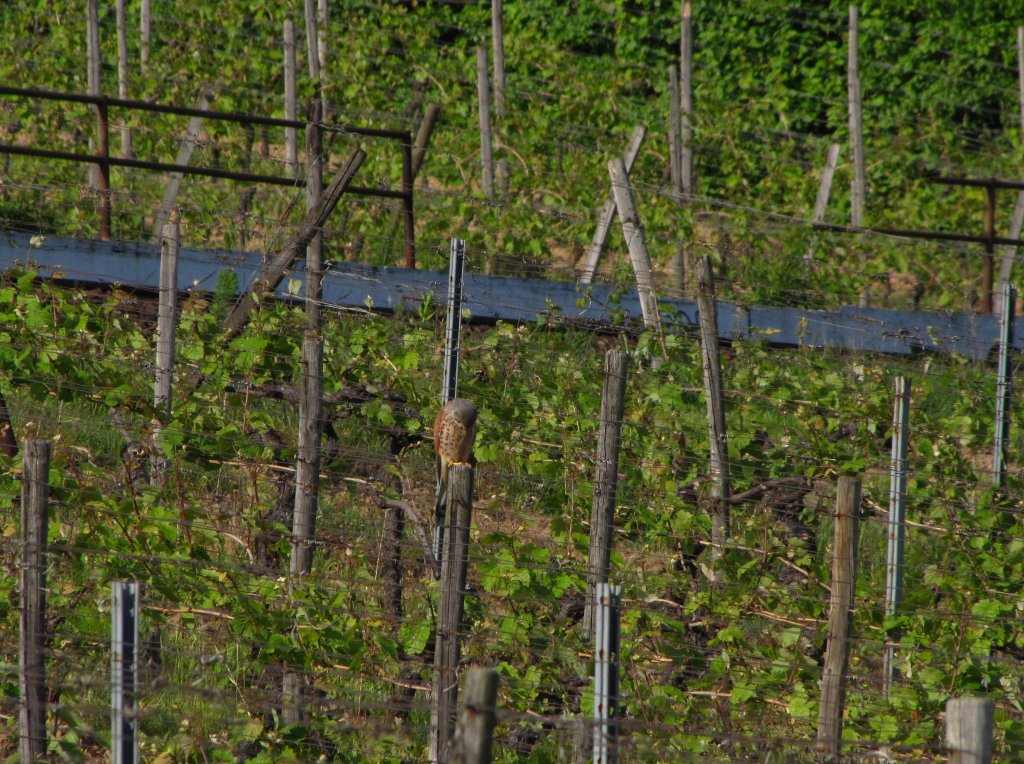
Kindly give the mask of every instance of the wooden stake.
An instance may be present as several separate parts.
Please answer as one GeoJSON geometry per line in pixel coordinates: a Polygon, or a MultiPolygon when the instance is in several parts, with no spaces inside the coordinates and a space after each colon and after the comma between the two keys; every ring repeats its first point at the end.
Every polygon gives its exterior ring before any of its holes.
{"type": "MultiPolygon", "coordinates": [[[[678,69],[674,66],[669,66],[670,112],[668,126],[671,188],[677,204],[680,208],[685,208],[686,204],[683,191],[682,170],[683,151],[682,146],[682,133],[681,98],[678,69]]],[[[673,256],[670,272],[671,282],[670,288],[676,295],[684,292],[687,266],[687,247],[681,242],[673,256]]]]}
{"type": "Polygon", "coordinates": [[[724,410],[724,394],[721,369],[716,297],[710,258],[706,256],[697,261],[698,293],[697,298],[709,440],[709,470],[711,479],[710,514],[712,522],[711,555],[713,561],[723,556],[729,533],[729,511],[730,485],[727,431],[724,410]]]}
{"type": "Polygon", "coordinates": [[[481,142],[482,180],[484,194],[487,199],[492,199],[494,195],[494,173],[490,113],[490,97],[488,75],[488,55],[485,46],[477,46],[477,76],[480,132],[481,142]]]}
{"type": "MultiPolygon", "coordinates": [[[[297,120],[296,82],[297,78],[296,67],[296,47],[293,22],[286,20],[283,26],[284,48],[284,103],[285,119],[292,120],[297,120]]],[[[285,144],[285,159],[290,174],[294,177],[298,177],[299,169],[298,165],[297,132],[295,128],[284,128],[285,144]]]]}
{"type": "Polygon", "coordinates": [[[19,718],[19,759],[24,762],[36,761],[46,750],[46,715],[47,687],[45,669],[46,620],[46,555],[48,516],[50,442],[34,440],[25,443],[24,467],[21,502],[22,553],[21,558],[21,600],[19,668],[20,709],[19,718]]]}
{"type": "MultiPolygon", "coordinates": [[[[592,283],[601,253],[605,245],[616,211],[616,206],[614,192],[610,190],[602,209],[592,242],[585,256],[579,279],[582,284],[592,283]]],[[[633,131],[623,159],[627,174],[631,173],[640,149],[647,133],[646,127],[636,126],[633,131]]]]}
{"type": "MultiPolygon", "coordinates": [[[[302,378],[299,411],[298,455],[296,469],[296,487],[292,534],[293,538],[291,572],[292,576],[304,576],[311,572],[318,496],[323,395],[321,318],[322,232],[316,231],[306,248],[306,304],[307,324],[302,346],[302,378]]],[[[322,193],[322,145],[319,124],[320,101],[311,101],[306,145],[307,165],[307,211],[314,211],[322,193]]]]}
{"type": "Polygon", "coordinates": [[[623,158],[614,158],[608,164],[616,206],[631,259],[638,289],[638,293],[645,326],[656,331],[663,346],[663,337],[662,326],[655,293],[652,267],[644,233],[634,201],[628,175],[623,158]]]}
{"type": "Polygon", "coordinates": [[[680,51],[680,108],[681,112],[680,135],[681,182],[683,194],[688,197],[694,193],[695,184],[692,141],[693,92],[692,83],[692,18],[691,1],[683,0],[682,7],[680,51]]]}
{"type": "Polygon", "coordinates": [[[492,760],[493,732],[496,722],[496,707],[499,674],[493,669],[478,668],[468,670],[465,674],[462,706],[452,743],[451,764],[489,764],[492,760]]]}
{"type": "Polygon", "coordinates": [[[492,39],[494,62],[494,85],[495,115],[499,121],[503,121],[505,117],[505,72],[503,16],[502,0],[492,0],[492,39]]]}
{"type": "MultiPolygon", "coordinates": [[[[97,0],[86,0],[86,10],[87,32],[86,36],[87,70],[87,84],[88,94],[92,96],[100,96],[101,88],[101,55],[99,45],[99,26],[97,0]]],[[[98,165],[90,165],[90,187],[94,190],[100,190],[100,173],[98,165]]],[[[95,145],[94,138],[89,138],[90,153],[94,150],[95,145]]]]}
{"type": "MultiPolygon", "coordinates": [[[[1011,276],[1017,247],[1003,245],[998,276],[998,285],[994,297],[993,311],[998,314],[1002,314],[1001,298],[1005,285],[1009,283],[1011,276]]],[[[1017,31],[1017,47],[1020,126],[1021,140],[1024,141],[1024,26],[1018,26],[1017,31]]],[[[1024,189],[1018,192],[1012,216],[1010,229],[1008,233],[1008,238],[1019,238],[1024,224],[1024,189]]]]}
{"type": "Polygon", "coordinates": [[[833,552],[833,562],[827,646],[822,674],[817,739],[817,747],[820,755],[838,761],[842,745],[842,728],[852,612],[856,574],[856,564],[861,496],[861,481],[845,476],[838,480],[833,552]]]}
{"type": "MultiPolygon", "coordinates": [[[[118,91],[120,99],[128,99],[127,71],[128,69],[127,28],[125,0],[116,0],[116,13],[118,60],[118,91]]],[[[122,155],[127,158],[133,158],[130,132],[126,123],[121,126],[122,155]]]]}
{"type": "Polygon", "coordinates": [[[949,764],[990,764],[993,757],[993,701],[986,698],[965,697],[948,699],[946,706],[946,744],[949,751],[949,764]]]}
{"type": "Polygon", "coordinates": [[[627,352],[613,348],[605,353],[603,386],[594,483],[594,494],[590,522],[590,545],[588,561],[587,589],[583,625],[583,639],[588,642],[593,639],[597,585],[608,580],[619,462],[628,358],[627,352]]]}
{"type": "MultiPolygon", "coordinates": [[[[152,243],[159,243],[164,230],[164,226],[168,223],[175,206],[184,176],[183,172],[172,172],[169,178],[162,201],[155,217],[152,238],[152,243]]],[[[200,116],[194,116],[190,119],[184,135],[181,140],[175,164],[180,165],[188,165],[197,142],[204,118],[200,116]]],[[[203,85],[197,97],[194,108],[198,110],[207,110],[209,106],[209,101],[212,96],[212,88],[208,85],[203,85]]]]}
{"type": "Polygon", "coordinates": [[[323,107],[322,114],[326,114],[326,99],[323,94],[323,87],[318,48],[317,15],[316,0],[305,0],[304,5],[306,32],[308,69],[310,78],[323,107]]]}
{"type": "MultiPolygon", "coordinates": [[[[834,142],[829,147],[817,194],[812,220],[816,223],[824,222],[832,184],[840,153],[840,144],[834,142]]],[[[813,243],[804,256],[805,265],[809,265],[813,259],[813,243]]]]}
{"type": "MultiPolygon", "coordinates": [[[[294,238],[265,268],[261,274],[254,280],[254,285],[260,289],[272,292],[277,286],[294,263],[298,256],[322,227],[365,159],[367,153],[357,147],[350,156],[346,165],[325,190],[314,209],[308,212],[294,238]]],[[[251,290],[243,295],[222,324],[222,331],[226,333],[225,342],[240,333],[254,300],[251,290]]]]}
{"type": "Polygon", "coordinates": [[[177,285],[179,230],[176,221],[164,225],[161,249],[160,279],[156,341],[154,407],[157,414],[157,421],[152,437],[150,481],[152,485],[164,486],[166,478],[165,471],[166,461],[158,449],[157,442],[160,430],[171,421],[172,413],[172,391],[177,311],[177,285]]]}
{"type": "Polygon", "coordinates": [[[141,0],[140,11],[140,63],[142,71],[145,72],[148,66],[151,36],[151,22],[152,18],[151,9],[151,0],[141,0]]]}
{"type": "Polygon", "coordinates": [[[470,465],[459,464],[449,467],[449,489],[442,561],[435,648],[435,673],[433,689],[429,761],[433,763],[448,762],[450,753],[450,741],[458,697],[458,667],[461,655],[460,630],[462,625],[464,598],[468,564],[468,549],[473,497],[473,470],[470,465]]]}
{"type": "Polygon", "coordinates": [[[428,105],[415,135],[412,153],[412,174],[414,181],[417,176],[422,165],[433,132],[442,108],[436,104],[428,105]]]}

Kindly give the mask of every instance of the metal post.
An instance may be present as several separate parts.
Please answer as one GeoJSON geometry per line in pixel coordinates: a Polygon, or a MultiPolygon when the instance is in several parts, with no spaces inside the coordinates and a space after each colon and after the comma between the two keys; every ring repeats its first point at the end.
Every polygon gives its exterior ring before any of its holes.
{"type": "Polygon", "coordinates": [[[603,582],[597,586],[598,607],[595,636],[594,712],[595,722],[593,737],[593,764],[615,764],[618,760],[618,728],[614,722],[618,711],[619,647],[621,604],[621,586],[603,582]]]}
{"type": "Polygon", "coordinates": [[[1009,440],[1010,420],[1010,408],[1012,392],[1012,369],[1009,359],[1009,353],[1013,343],[1013,325],[1015,312],[1016,292],[1015,286],[1011,284],[1004,284],[1001,293],[1001,303],[998,366],[997,371],[997,392],[993,466],[993,480],[996,487],[1002,486],[1005,479],[1005,457],[1006,447],[1009,440]]]}
{"type": "MultiPolygon", "coordinates": [[[[457,397],[460,347],[461,339],[461,318],[466,242],[460,239],[451,239],[448,287],[448,296],[442,398],[442,405],[457,397]]],[[[443,543],[445,518],[439,514],[443,511],[443,507],[438,507],[438,513],[435,517],[433,544],[433,552],[436,560],[440,560],[443,543]]]]}
{"type": "Polygon", "coordinates": [[[461,312],[463,291],[464,266],[466,254],[466,241],[459,239],[452,239],[450,253],[445,354],[442,399],[442,405],[457,397],[461,324],[461,312]]]}
{"type": "MultiPolygon", "coordinates": [[[[899,376],[895,381],[896,392],[893,421],[893,435],[891,456],[889,513],[888,522],[885,613],[888,618],[898,611],[902,596],[904,553],[904,535],[906,510],[907,458],[909,434],[909,417],[911,382],[909,378],[899,376]]],[[[887,698],[896,675],[895,664],[895,648],[887,643],[884,656],[883,693],[887,698]]]]}
{"type": "Polygon", "coordinates": [[[138,684],[139,646],[138,631],[140,616],[140,586],[138,582],[114,581],[112,587],[111,686],[111,737],[112,759],[115,764],[134,764],[139,761],[138,684]]]}

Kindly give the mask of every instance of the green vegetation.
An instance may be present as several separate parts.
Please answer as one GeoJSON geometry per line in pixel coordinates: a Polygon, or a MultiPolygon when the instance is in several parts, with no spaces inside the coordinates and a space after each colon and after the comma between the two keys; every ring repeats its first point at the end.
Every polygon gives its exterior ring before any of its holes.
{"type": "MultiPolygon", "coordinates": [[[[584,584],[603,350],[618,342],[632,351],[613,557],[614,578],[624,585],[623,704],[632,759],[677,760],[704,755],[763,760],[767,749],[811,759],[828,600],[833,482],[838,475],[863,475],[866,498],[844,736],[883,745],[898,759],[932,759],[942,746],[942,707],[949,696],[980,693],[996,700],[996,744],[1008,758],[1024,750],[1021,486],[1015,457],[1005,492],[988,488],[995,386],[992,367],[949,357],[891,358],[734,343],[723,358],[732,478],[737,493],[780,478],[806,478],[806,484],[777,484],[734,507],[729,549],[717,564],[721,586],[708,583],[707,435],[699,349],[691,338],[671,337],[657,371],[647,361],[655,340],[613,326],[601,337],[548,318],[468,329],[460,389],[481,408],[465,662],[501,671],[498,761],[560,761],[573,744],[566,718],[589,712],[589,646],[581,640],[575,613],[584,584]],[[893,378],[913,377],[910,504],[904,609],[884,619],[885,533],[893,378]],[[884,640],[898,640],[901,680],[887,700],[879,690],[884,640]]],[[[288,518],[275,511],[295,457],[296,409],[274,393],[297,383],[303,315],[295,306],[260,302],[243,334],[227,343],[217,331],[233,286],[226,270],[215,294],[191,293],[181,312],[174,414],[156,442],[170,464],[167,487],[152,487],[123,445],[146,438],[152,426],[152,305],[138,296],[61,288],[18,269],[0,284],[0,382],[18,438],[54,441],[49,593],[53,747],[68,760],[91,761],[108,746],[109,582],[123,577],[143,581],[147,664],[143,705],[144,757],[156,761],[415,761],[425,756],[436,586],[410,528],[402,546],[402,617],[386,574],[385,498],[400,494],[427,517],[432,500],[433,462],[427,431],[436,410],[443,326],[435,304],[392,316],[330,312],[323,333],[329,415],[314,575],[298,583],[287,581],[288,518]],[[288,723],[280,714],[281,675],[288,669],[311,677],[308,724],[288,723]]],[[[607,193],[606,159],[622,151],[633,124],[652,128],[632,179],[654,257],[662,272],[681,243],[715,254],[727,298],[773,304],[840,306],[870,285],[872,304],[967,309],[981,269],[976,250],[811,233],[806,226],[828,143],[845,139],[845,3],[810,9],[796,2],[695,4],[698,202],[682,210],[666,189],[667,68],[678,56],[677,3],[506,2],[509,96],[496,154],[513,168],[508,197],[485,203],[480,192],[473,47],[489,39],[489,6],[359,3],[332,10],[327,94],[340,122],[409,129],[427,102],[444,108],[416,193],[420,266],[441,268],[449,235],[470,239],[472,270],[563,277],[592,234],[594,211],[607,193]]],[[[980,227],[980,199],[925,183],[924,171],[1004,175],[1020,161],[1013,26],[1024,8],[931,2],[862,6],[861,62],[867,109],[869,223],[972,231],[980,227]]],[[[274,1],[156,3],[149,70],[130,77],[130,96],[188,105],[203,81],[215,84],[214,108],[281,115],[280,31],[286,9],[274,1]]],[[[16,0],[1,8],[0,67],[5,83],[84,90],[82,10],[16,0]]],[[[243,216],[238,184],[191,178],[181,200],[185,244],[275,250],[298,221],[301,192],[259,187],[243,216]]],[[[12,157],[1,171],[0,218],[11,229],[93,237],[98,220],[83,168],[12,157]]],[[[346,198],[327,232],[328,257],[340,259],[362,240],[361,260],[397,264],[401,231],[381,203],[346,198]]],[[[92,128],[88,109],[3,99],[10,141],[81,151],[92,128]]],[[[209,124],[194,161],[280,175],[282,138],[209,124]]],[[[146,238],[163,180],[134,171],[115,174],[116,237],[146,238]]],[[[165,161],[174,156],[182,120],[131,117],[135,154],[165,161]]],[[[7,561],[17,560],[19,461],[1,456],[0,516],[7,561]]],[[[17,666],[18,570],[10,561],[0,579],[3,665],[17,666]]],[[[400,160],[393,148],[368,139],[363,184],[398,184],[400,160]]],[[[17,681],[11,670],[0,675],[0,752],[15,754],[17,681]]],[[[115,93],[113,10],[103,9],[104,90],[115,93]]],[[[850,166],[843,160],[827,219],[847,221],[850,166]]],[[[608,277],[629,284],[623,242],[613,236],[608,277]]],[[[356,140],[344,135],[328,145],[335,168],[356,140]]],[[[1009,453],[1023,446],[1015,427],[1009,453]]]]}

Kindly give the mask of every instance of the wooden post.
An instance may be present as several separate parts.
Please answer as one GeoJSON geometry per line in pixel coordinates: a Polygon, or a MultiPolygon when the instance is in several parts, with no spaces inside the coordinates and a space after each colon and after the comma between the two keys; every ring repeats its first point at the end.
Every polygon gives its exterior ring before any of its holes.
{"type": "Polygon", "coordinates": [[[849,5],[848,71],[848,97],[850,146],[854,168],[854,176],[851,199],[851,226],[858,227],[862,226],[866,194],[865,163],[863,140],[862,97],[860,85],[858,59],[859,36],[858,27],[858,10],[856,5],[849,5]]]}
{"type": "MultiPolygon", "coordinates": [[[[311,571],[319,479],[320,447],[322,424],[322,351],[321,322],[322,232],[316,231],[306,248],[306,267],[305,272],[307,321],[302,346],[302,375],[299,413],[298,455],[296,469],[296,490],[292,533],[293,537],[291,573],[294,577],[308,575],[311,571]]],[[[310,101],[309,121],[306,142],[307,168],[307,212],[315,209],[322,192],[322,166],[319,100],[310,101]]]]}
{"type": "Polygon", "coordinates": [[[680,49],[680,96],[681,118],[680,129],[681,157],[681,179],[683,195],[693,195],[695,182],[693,163],[692,136],[693,96],[692,79],[692,16],[691,1],[683,0],[682,7],[680,49]]]}
{"type": "Polygon", "coordinates": [[[426,109],[415,136],[412,154],[412,170],[413,178],[417,177],[438,118],[442,108],[436,104],[429,104],[426,109]]]}
{"type": "MultiPolygon", "coordinates": [[[[87,69],[87,88],[89,96],[99,96],[101,91],[101,55],[99,45],[99,26],[97,0],[86,0],[86,20],[87,24],[86,37],[87,69]]],[[[100,190],[99,169],[97,165],[90,165],[90,185],[93,190],[100,190]]],[[[89,138],[90,152],[94,146],[93,139],[89,138]]]]}
{"type": "MultiPolygon", "coordinates": [[[[175,207],[184,174],[180,172],[172,172],[169,178],[162,201],[155,217],[152,238],[152,243],[158,243],[175,207]]],[[[203,122],[203,117],[193,115],[190,119],[184,135],[181,140],[175,164],[180,165],[189,165],[203,122]]],[[[198,110],[207,110],[212,91],[209,85],[205,85],[200,88],[194,108],[198,110]]]]}
{"type": "MultiPolygon", "coordinates": [[[[854,168],[854,176],[851,186],[851,227],[858,228],[862,226],[866,195],[865,162],[863,140],[862,102],[861,84],[859,78],[858,57],[859,38],[858,31],[858,8],[854,5],[849,5],[848,75],[848,106],[850,150],[854,168]]],[[[866,285],[860,293],[858,303],[862,308],[867,306],[869,293],[866,285]]],[[[859,256],[862,272],[866,263],[865,256],[862,252],[859,256]]]]}
{"type": "MultiPolygon", "coordinates": [[[[116,0],[116,15],[118,58],[118,94],[121,99],[128,99],[128,86],[127,81],[128,73],[127,25],[125,0],[116,0]]],[[[122,155],[127,158],[133,158],[130,132],[126,122],[121,127],[122,155]]]]}
{"type": "Polygon", "coordinates": [[[498,681],[498,674],[494,669],[476,668],[465,671],[463,698],[462,706],[452,743],[451,760],[452,764],[490,764],[493,757],[493,732],[496,722],[496,708],[498,681]]]}
{"type": "MultiPolygon", "coordinates": [[[[579,279],[582,284],[592,283],[597,267],[601,252],[605,246],[612,222],[616,212],[616,206],[614,192],[610,191],[602,209],[592,242],[585,256],[579,279]]],[[[623,159],[627,174],[631,172],[646,135],[647,129],[642,126],[636,126],[633,131],[623,159]]]]}
{"type": "MultiPolygon", "coordinates": [[[[297,258],[300,251],[304,249],[322,227],[365,159],[367,153],[357,147],[350,156],[345,166],[335,177],[322,194],[315,208],[308,212],[294,237],[285,247],[264,269],[254,282],[254,286],[273,292],[297,258]]],[[[222,324],[222,331],[226,333],[225,341],[237,335],[241,330],[254,301],[251,290],[242,296],[222,324]]]]}
{"type": "Polygon", "coordinates": [[[456,464],[449,468],[449,489],[442,561],[435,647],[435,672],[433,688],[429,761],[433,763],[448,762],[450,753],[450,740],[458,696],[458,667],[461,653],[460,636],[468,562],[468,547],[473,495],[473,469],[470,465],[456,464]]]}
{"type": "Polygon", "coordinates": [[[150,480],[152,485],[164,486],[166,479],[165,471],[166,461],[159,451],[157,442],[160,430],[170,422],[172,415],[172,390],[177,312],[177,284],[179,233],[177,221],[165,224],[161,244],[161,254],[155,366],[154,407],[157,414],[156,428],[152,434],[152,454],[150,480]]]}
{"type": "MultiPolygon", "coordinates": [[[[909,420],[911,385],[911,379],[901,376],[896,378],[890,474],[890,490],[887,541],[886,584],[885,610],[886,618],[898,613],[902,598],[904,563],[904,542],[907,490],[907,458],[909,439],[909,420]]],[[[897,673],[895,666],[895,647],[888,643],[885,648],[883,675],[883,696],[888,697],[897,673]]]]}
{"type": "MultiPolygon", "coordinates": [[[[1002,313],[1000,301],[1004,286],[1010,281],[1016,251],[1016,247],[1006,245],[1002,247],[998,279],[998,283],[993,310],[998,313],[1002,313]]],[[[1017,50],[1020,121],[1021,140],[1024,141],[1024,26],[1018,26],[1017,31],[1017,50]]],[[[1018,192],[1008,234],[1008,238],[1019,238],[1024,224],[1024,189],[1018,192]]]]}
{"type": "MultiPolygon", "coordinates": [[[[328,0],[318,0],[317,7],[317,54],[320,73],[322,79],[327,69],[328,49],[327,37],[328,33],[328,0]]],[[[324,118],[327,118],[326,108],[322,113],[324,118]]]]}
{"type": "Polygon", "coordinates": [[[985,239],[982,274],[981,295],[979,310],[983,313],[993,313],[995,239],[996,189],[993,185],[985,186],[984,227],[983,235],[985,239]]]}
{"type": "Polygon", "coordinates": [[[304,0],[304,10],[306,30],[307,56],[309,75],[322,105],[322,115],[327,113],[327,105],[324,93],[318,48],[317,13],[316,0],[304,0]]]}
{"type": "Polygon", "coordinates": [[[838,480],[828,635],[821,684],[817,744],[819,754],[834,762],[839,760],[842,742],[842,728],[852,612],[856,573],[856,562],[861,496],[861,481],[845,476],[838,480]]]}
{"type": "Polygon", "coordinates": [[[502,0],[492,0],[492,42],[494,62],[494,85],[495,113],[498,120],[503,121],[505,117],[505,71],[504,48],[503,13],[502,0]]]}
{"type": "MultiPolygon", "coordinates": [[[[296,69],[296,54],[294,26],[290,20],[286,20],[283,26],[284,48],[284,105],[285,119],[292,120],[297,120],[296,82],[297,78],[296,69]]],[[[285,160],[290,174],[294,177],[298,177],[299,169],[298,165],[297,132],[295,128],[284,128],[285,144],[285,160]]]]}
{"type": "Polygon", "coordinates": [[[20,705],[19,718],[19,759],[24,762],[36,761],[46,750],[46,714],[47,686],[45,668],[46,617],[46,553],[48,517],[50,442],[36,440],[25,443],[24,466],[21,501],[21,530],[22,542],[19,674],[20,705]]]}
{"type": "Polygon", "coordinates": [[[731,490],[730,485],[727,431],[724,410],[724,395],[721,371],[716,299],[711,260],[706,256],[697,260],[697,274],[698,286],[697,299],[709,440],[709,470],[711,479],[710,512],[712,523],[712,561],[723,556],[729,533],[729,502],[731,490]]]}
{"type": "Polygon", "coordinates": [[[480,132],[481,138],[481,154],[483,191],[486,198],[491,200],[494,196],[494,173],[490,114],[490,97],[488,75],[488,58],[487,49],[483,46],[477,46],[477,76],[480,132]]]}
{"type": "Polygon", "coordinates": [[[661,321],[654,288],[653,272],[644,233],[634,201],[625,164],[622,158],[611,159],[608,165],[615,202],[634,270],[645,327],[656,330],[659,339],[663,341],[661,321]]]}
{"type": "Polygon", "coordinates": [[[949,750],[949,764],[990,764],[993,756],[993,701],[986,698],[965,697],[948,699],[946,706],[946,745],[949,750]]]}
{"type": "MultiPolygon", "coordinates": [[[[829,147],[818,190],[812,219],[814,223],[824,223],[831,187],[838,163],[841,148],[839,143],[833,143],[829,147]]],[[[805,265],[810,265],[813,259],[813,242],[804,257],[805,265]]]]}
{"type": "Polygon", "coordinates": [[[139,653],[140,586],[138,582],[116,581],[112,583],[111,636],[111,751],[113,764],[137,764],[139,757],[138,681],[139,653]]]}
{"type": "Polygon", "coordinates": [[[143,71],[147,70],[149,57],[151,36],[151,22],[152,18],[151,9],[151,0],[141,0],[140,11],[140,64],[143,71]]]}
{"type": "Polygon", "coordinates": [[[604,377],[594,483],[594,494],[590,522],[590,545],[588,561],[587,588],[583,625],[583,639],[589,642],[593,637],[597,585],[608,580],[614,514],[617,492],[617,483],[628,359],[627,352],[617,349],[606,351],[604,365],[604,377]]]}
{"type": "MultiPolygon", "coordinates": [[[[683,190],[682,173],[682,136],[681,95],[679,81],[679,70],[672,64],[668,69],[669,78],[670,110],[668,125],[670,168],[670,178],[672,194],[678,206],[682,208],[686,206],[683,190]]],[[[675,294],[683,294],[685,284],[687,247],[681,242],[672,258],[671,277],[671,288],[675,294]]]]}
{"type": "Polygon", "coordinates": [[[997,390],[993,466],[993,482],[996,487],[1001,487],[1005,481],[1005,462],[1010,433],[1010,417],[1012,397],[1012,367],[1010,363],[1009,354],[1014,342],[1013,329],[1016,301],[1016,290],[1013,284],[1004,284],[1001,294],[1001,306],[997,377],[997,390]]]}

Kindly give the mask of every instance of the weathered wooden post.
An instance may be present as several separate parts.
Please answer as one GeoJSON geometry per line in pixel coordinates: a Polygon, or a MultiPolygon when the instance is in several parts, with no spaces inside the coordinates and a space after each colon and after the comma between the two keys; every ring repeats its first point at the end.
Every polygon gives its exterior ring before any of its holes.
{"type": "MultiPolygon", "coordinates": [[[[180,172],[174,172],[170,175],[161,204],[156,213],[151,241],[155,243],[159,243],[164,227],[169,220],[176,204],[184,174],[180,172]]],[[[203,116],[192,116],[181,140],[175,161],[177,165],[186,166],[190,163],[192,154],[197,142],[203,122],[203,116]]],[[[203,111],[207,110],[212,93],[212,88],[208,85],[202,85],[193,108],[203,111]]]]}
{"type": "MultiPolygon", "coordinates": [[[[296,482],[291,569],[292,576],[309,575],[312,566],[319,481],[320,445],[322,426],[322,345],[321,328],[322,232],[317,230],[306,247],[305,288],[306,327],[303,338],[301,364],[302,374],[299,407],[298,455],[296,466],[296,482]]],[[[310,101],[306,141],[307,181],[306,185],[307,211],[315,210],[323,191],[320,120],[320,101],[310,101]]]]}
{"type": "MultiPolygon", "coordinates": [[[[705,256],[697,261],[697,276],[698,286],[697,299],[709,440],[709,470],[711,479],[710,512],[712,523],[712,540],[711,559],[717,561],[724,553],[729,533],[729,516],[730,484],[727,431],[724,408],[724,389],[722,380],[716,298],[710,257],[705,256]]],[[[715,581],[719,577],[713,574],[715,581]]]]}
{"type": "MultiPolygon", "coordinates": [[[[588,284],[592,282],[597,269],[599,259],[606,242],[616,211],[616,206],[614,192],[610,190],[599,217],[599,221],[595,231],[594,236],[585,256],[581,270],[579,280],[581,284],[588,284]]],[[[627,175],[631,172],[647,132],[646,127],[636,126],[633,131],[623,159],[627,175]]]]}
{"type": "Polygon", "coordinates": [[[664,350],[663,330],[655,292],[653,271],[643,228],[641,224],[629,182],[629,176],[622,158],[613,158],[608,165],[615,202],[632,263],[644,322],[646,328],[655,330],[664,350]]]}
{"type": "Polygon", "coordinates": [[[152,15],[151,12],[151,0],[141,0],[140,9],[140,68],[144,73],[148,66],[150,48],[152,15]]]}
{"type": "Polygon", "coordinates": [[[481,141],[482,183],[484,195],[488,199],[492,199],[494,195],[494,168],[490,112],[490,95],[488,65],[488,54],[485,46],[477,46],[477,74],[479,118],[481,141]]]}
{"type": "MultiPolygon", "coordinates": [[[[118,94],[121,99],[128,99],[128,60],[127,37],[127,24],[125,4],[126,0],[116,0],[116,15],[118,58],[118,94]]],[[[127,158],[133,158],[130,132],[126,123],[121,126],[122,155],[127,158]]]]}
{"type": "MultiPolygon", "coordinates": [[[[1018,87],[1019,95],[1020,129],[1022,137],[1024,137],[1024,26],[1018,26],[1017,31],[1018,87]]],[[[998,276],[998,288],[994,297],[1001,299],[1002,289],[1010,280],[1017,247],[1008,245],[1003,247],[998,276]]],[[[1024,224],[1024,190],[1019,190],[1017,196],[1008,233],[1008,238],[1019,238],[1024,224]]],[[[992,309],[997,313],[1001,312],[1001,304],[997,300],[992,309]]]]}
{"type": "Polygon", "coordinates": [[[461,652],[461,631],[468,562],[469,533],[472,516],[473,482],[473,469],[470,465],[454,464],[449,467],[448,484],[448,499],[444,538],[444,549],[441,561],[441,578],[435,647],[435,671],[433,688],[429,760],[433,763],[448,762],[450,754],[450,741],[458,698],[458,669],[461,652]]]}
{"type": "Polygon", "coordinates": [[[136,764],[139,760],[139,731],[138,706],[140,587],[138,582],[116,581],[112,583],[111,636],[111,747],[113,764],[136,764]]]}
{"type": "Polygon", "coordinates": [[[161,241],[161,256],[158,313],[157,317],[154,398],[154,408],[157,414],[157,421],[152,435],[151,452],[150,481],[152,485],[163,486],[166,480],[166,460],[159,451],[158,442],[160,430],[170,422],[172,415],[172,393],[177,313],[177,283],[179,232],[177,221],[165,224],[161,241]]]}
{"type": "Polygon", "coordinates": [[[21,702],[19,712],[19,751],[21,762],[35,761],[46,752],[46,731],[47,685],[45,672],[46,610],[46,554],[48,519],[50,442],[33,440],[25,442],[21,503],[21,598],[19,666],[19,686],[21,702]]]}
{"type": "Polygon", "coordinates": [[[993,756],[993,701],[986,698],[965,697],[948,699],[946,706],[946,744],[949,751],[949,764],[990,764],[993,756]]]}
{"type": "MultiPolygon", "coordinates": [[[[848,42],[848,112],[850,148],[854,171],[854,177],[851,184],[851,227],[858,228],[862,226],[866,199],[865,155],[863,141],[862,96],[858,62],[859,35],[858,28],[858,10],[856,5],[849,5],[848,42]]],[[[866,286],[859,295],[859,305],[864,308],[868,302],[868,290],[866,286]]],[[[860,254],[862,268],[864,263],[864,255],[860,254]]]]}
{"type": "Polygon", "coordinates": [[[1016,290],[1014,285],[1008,283],[1003,285],[1000,302],[1001,306],[999,330],[999,342],[997,376],[997,390],[993,466],[993,482],[996,487],[1001,487],[1005,481],[1005,460],[1010,431],[1010,416],[1012,396],[1012,367],[1009,356],[1014,341],[1013,330],[1016,302],[1016,290]]]}
{"type": "Polygon", "coordinates": [[[856,574],[856,564],[861,496],[861,481],[845,476],[838,480],[833,550],[833,560],[827,645],[822,673],[817,740],[818,753],[828,761],[838,762],[842,745],[842,729],[852,613],[856,574]]]}
{"type": "MultiPolygon", "coordinates": [[[[837,167],[840,153],[840,147],[839,143],[832,143],[829,148],[819,184],[812,219],[815,224],[824,222],[832,184],[837,167]]],[[[809,266],[813,259],[813,242],[809,247],[804,257],[804,264],[809,266]]]]}
{"type": "MultiPolygon", "coordinates": [[[[293,21],[286,20],[283,25],[284,69],[284,105],[285,119],[292,120],[297,120],[297,102],[296,89],[297,85],[296,58],[296,45],[293,21]]],[[[284,129],[285,147],[285,160],[290,174],[294,177],[298,177],[299,169],[298,163],[297,130],[289,127],[284,129]]]]}
{"type": "Polygon", "coordinates": [[[499,121],[505,119],[505,67],[504,44],[503,9],[502,0],[492,0],[492,42],[494,62],[494,84],[495,114],[499,121]]]}
{"type": "Polygon", "coordinates": [[[496,722],[496,706],[499,675],[494,669],[476,668],[465,672],[461,709],[452,742],[451,759],[452,764],[490,764],[493,757],[493,732],[496,722]]]}
{"type": "MultiPolygon", "coordinates": [[[[902,598],[904,563],[904,542],[907,490],[907,458],[909,438],[909,420],[911,385],[911,379],[901,376],[896,378],[890,474],[890,489],[887,546],[885,614],[888,618],[898,612],[902,598]]],[[[894,645],[887,644],[885,650],[883,676],[883,694],[887,698],[896,676],[894,645]]]]}
{"type": "Polygon", "coordinates": [[[608,579],[615,504],[617,493],[617,483],[628,359],[627,352],[612,348],[605,354],[602,398],[594,483],[594,494],[590,522],[590,543],[583,628],[584,640],[593,639],[597,586],[608,579]]]}

